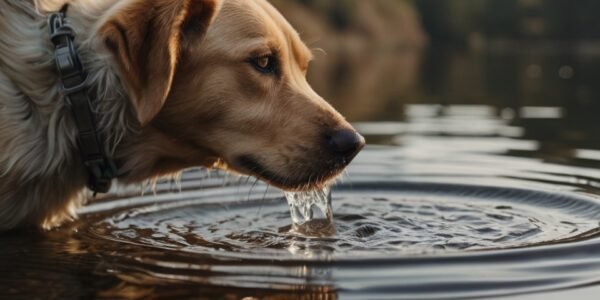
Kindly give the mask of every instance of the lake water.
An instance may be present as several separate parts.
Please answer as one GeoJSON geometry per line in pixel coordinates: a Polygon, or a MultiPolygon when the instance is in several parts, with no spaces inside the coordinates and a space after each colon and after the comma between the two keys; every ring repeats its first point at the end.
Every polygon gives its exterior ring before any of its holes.
{"type": "MultiPolygon", "coordinates": [[[[123,187],[118,192],[84,207],[80,221],[50,232],[21,231],[0,235],[0,299],[68,298],[174,298],[239,299],[247,296],[293,299],[457,299],[506,296],[510,299],[560,299],[598,293],[593,284],[600,282],[600,135],[596,134],[599,121],[574,112],[585,111],[581,105],[563,105],[553,100],[537,103],[494,102],[494,87],[481,94],[481,103],[456,104],[454,100],[405,104],[396,116],[387,109],[355,125],[370,143],[331,191],[336,232],[322,237],[309,237],[292,230],[289,209],[282,192],[249,178],[240,178],[203,170],[190,170],[177,182],[162,182],[141,194],[139,188],[123,187]]],[[[447,86],[435,93],[455,99],[447,86]]],[[[505,88],[522,100],[522,89],[505,88]]],[[[535,73],[528,62],[523,70],[535,73]]],[[[578,81],[579,90],[588,86],[578,81]]]]}

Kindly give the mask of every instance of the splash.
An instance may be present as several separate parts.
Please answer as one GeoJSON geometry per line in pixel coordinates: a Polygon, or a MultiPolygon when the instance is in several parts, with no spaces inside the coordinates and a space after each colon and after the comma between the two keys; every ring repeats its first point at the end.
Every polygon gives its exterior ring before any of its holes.
{"type": "Polygon", "coordinates": [[[331,196],[331,189],[329,187],[318,190],[314,190],[299,192],[286,192],[285,195],[287,199],[291,215],[292,223],[292,232],[310,236],[332,236],[335,232],[331,196]]]}

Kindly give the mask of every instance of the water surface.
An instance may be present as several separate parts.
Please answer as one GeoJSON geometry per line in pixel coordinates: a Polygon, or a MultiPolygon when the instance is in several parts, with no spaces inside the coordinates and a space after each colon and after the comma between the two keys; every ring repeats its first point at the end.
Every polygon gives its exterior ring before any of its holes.
{"type": "MultiPolygon", "coordinates": [[[[485,106],[461,106],[414,105],[407,107],[406,121],[357,123],[356,127],[372,141],[332,191],[336,232],[329,236],[309,237],[292,230],[289,209],[282,192],[246,178],[238,178],[201,170],[188,171],[178,183],[163,182],[141,194],[138,188],[127,187],[82,209],[79,222],[49,233],[15,232],[1,237],[0,262],[0,294],[6,298],[59,297],[189,297],[201,295],[208,298],[256,296],[286,297],[424,299],[458,299],[516,295],[576,288],[600,281],[600,241],[597,237],[600,217],[599,169],[600,151],[588,145],[546,147],[547,140],[536,138],[526,124],[534,119],[510,117],[508,112],[485,106]]],[[[529,108],[529,115],[545,114],[546,118],[534,120],[551,123],[560,120],[561,107],[529,108]]]]}

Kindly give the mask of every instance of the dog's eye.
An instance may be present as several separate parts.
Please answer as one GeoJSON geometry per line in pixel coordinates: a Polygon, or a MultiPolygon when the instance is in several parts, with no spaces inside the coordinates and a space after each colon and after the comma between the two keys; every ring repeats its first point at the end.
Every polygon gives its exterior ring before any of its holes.
{"type": "Polygon", "coordinates": [[[257,59],[257,66],[258,66],[263,69],[264,69],[268,68],[271,62],[270,59],[270,57],[266,56],[268,57],[261,57],[257,59]]]}
{"type": "Polygon", "coordinates": [[[265,55],[267,56],[263,56],[251,59],[251,63],[259,72],[267,74],[274,73],[275,73],[276,69],[276,66],[277,62],[275,57],[271,55],[265,55]]]}

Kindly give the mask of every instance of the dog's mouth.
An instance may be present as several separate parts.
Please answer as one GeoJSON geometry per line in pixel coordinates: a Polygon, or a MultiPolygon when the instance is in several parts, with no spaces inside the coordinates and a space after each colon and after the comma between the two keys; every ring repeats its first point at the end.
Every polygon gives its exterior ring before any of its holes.
{"type": "Polygon", "coordinates": [[[243,169],[242,172],[255,176],[264,181],[272,185],[287,191],[298,191],[319,189],[322,188],[341,173],[346,165],[341,163],[333,163],[326,168],[314,168],[319,171],[315,171],[286,176],[282,175],[270,170],[253,157],[249,155],[245,155],[237,158],[237,165],[243,169]]]}

